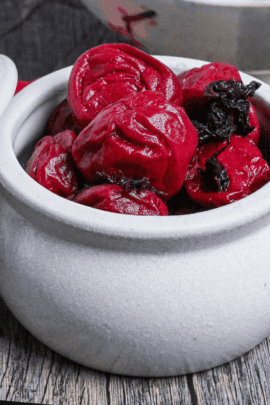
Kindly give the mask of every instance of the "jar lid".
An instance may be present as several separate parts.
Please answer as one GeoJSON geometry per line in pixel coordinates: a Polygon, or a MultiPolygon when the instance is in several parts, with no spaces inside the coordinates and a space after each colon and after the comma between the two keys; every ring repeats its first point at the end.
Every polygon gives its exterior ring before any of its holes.
{"type": "Polygon", "coordinates": [[[0,55],[0,119],[11,101],[14,95],[16,89],[18,78],[18,74],[17,69],[14,63],[10,58],[5,55],[0,55]]]}

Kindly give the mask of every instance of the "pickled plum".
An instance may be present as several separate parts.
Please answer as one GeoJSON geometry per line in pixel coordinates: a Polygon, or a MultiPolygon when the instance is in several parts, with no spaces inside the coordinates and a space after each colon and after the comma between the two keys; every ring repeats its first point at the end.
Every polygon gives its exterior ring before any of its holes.
{"type": "Polygon", "coordinates": [[[38,142],[31,157],[26,166],[26,172],[36,181],[41,185],[59,196],[66,197],[78,190],[78,182],[76,174],[76,169],[72,157],[71,150],[73,142],[76,138],[76,134],[69,130],[67,130],[54,136],[45,136],[38,142]]]}
{"type": "Polygon", "coordinates": [[[229,144],[227,147],[227,141],[219,142],[212,142],[201,146],[192,161],[189,168],[187,177],[184,185],[188,195],[195,202],[207,208],[212,208],[222,206],[238,200],[254,192],[268,182],[270,178],[270,169],[267,162],[262,158],[262,154],[258,147],[248,138],[242,137],[237,135],[233,135],[229,144]],[[216,174],[212,169],[213,178],[210,178],[210,169],[207,177],[205,174],[209,160],[220,151],[222,152],[216,156],[217,168],[216,174]],[[229,179],[224,188],[221,184],[222,180],[226,180],[229,179]],[[224,168],[226,172],[224,176],[224,168]]]}
{"type": "Polygon", "coordinates": [[[111,212],[130,215],[151,216],[157,215],[162,216],[168,215],[168,210],[165,203],[163,202],[161,198],[149,190],[145,189],[138,190],[134,189],[127,191],[121,186],[114,184],[103,184],[87,188],[81,191],[72,198],[71,199],[72,201],[95,208],[111,212]]]}
{"type": "MultiPolygon", "coordinates": [[[[261,101],[253,97],[260,84],[254,81],[245,86],[238,71],[234,66],[220,62],[211,63],[182,73],[178,77],[167,67],[146,53],[126,44],[105,44],[89,50],[79,57],[72,70],[68,85],[68,97],[54,109],[48,121],[44,137],[38,142],[26,167],[27,173],[40,184],[54,193],[71,201],[98,209],[129,215],[182,215],[195,213],[229,204],[251,194],[270,180],[270,169],[262,154],[264,142],[259,144],[261,127],[266,129],[269,136],[268,112],[261,101]]],[[[16,91],[26,86],[30,82],[19,82],[16,91]]]]}
{"type": "Polygon", "coordinates": [[[162,95],[169,101],[180,105],[182,100],[182,94],[179,81],[174,73],[165,65],[146,53],[128,44],[104,44],[87,51],[78,58],[73,67],[68,84],[68,102],[79,123],[83,126],[85,126],[94,119],[99,112],[109,105],[123,98],[134,95],[138,92],[146,90],[154,91],[162,95]]]}
{"type": "Polygon", "coordinates": [[[138,179],[148,177],[151,185],[164,194],[162,199],[167,200],[177,193],[183,185],[189,163],[196,151],[198,143],[198,134],[185,112],[183,108],[169,102],[164,97],[157,93],[149,91],[144,91],[116,103],[103,110],[78,136],[73,145],[72,152],[75,163],[87,180],[91,182],[98,180],[97,172],[103,171],[108,175],[114,175],[120,169],[126,177],[138,179]]]}

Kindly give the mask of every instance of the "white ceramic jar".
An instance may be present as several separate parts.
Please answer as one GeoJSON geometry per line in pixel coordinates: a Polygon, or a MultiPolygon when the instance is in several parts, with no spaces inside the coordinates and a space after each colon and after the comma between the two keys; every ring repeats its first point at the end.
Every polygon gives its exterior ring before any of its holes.
{"type": "MultiPolygon", "coordinates": [[[[188,215],[165,217],[137,217],[105,212],[71,202],[48,191],[27,175],[22,166],[30,155],[31,146],[41,136],[45,123],[54,107],[65,98],[67,82],[71,71],[70,67],[44,77],[31,84],[15,96],[1,121],[0,130],[1,147],[0,152],[0,293],[11,310],[24,326],[45,344],[65,356],[87,366],[108,372],[138,376],[169,376],[201,371],[229,361],[251,349],[270,333],[270,259],[269,250],[270,228],[270,183],[244,199],[217,209],[188,215]]],[[[177,73],[196,66],[201,66],[204,62],[180,58],[157,57],[177,73]]],[[[270,105],[270,87],[263,83],[257,94],[270,105]]],[[[245,84],[253,79],[242,73],[245,84]]]]}
{"type": "Polygon", "coordinates": [[[152,54],[163,55],[171,55],[206,60],[214,62],[219,61],[230,63],[244,71],[269,70],[270,66],[269,56],[270,52],[270,0],[154,0],[146,0],[142,2],[138,0],[81,0],[100,20],[116,32],[131,40],[135,45],[143,47],[152,54]]]}

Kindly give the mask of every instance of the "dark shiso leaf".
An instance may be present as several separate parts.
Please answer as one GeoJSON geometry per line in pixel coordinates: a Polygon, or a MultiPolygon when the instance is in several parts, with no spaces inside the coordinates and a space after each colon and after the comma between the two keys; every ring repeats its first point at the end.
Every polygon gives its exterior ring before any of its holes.
{"type": "Polygon", "coordinates": [[[255,81],[250,82],[246,87],[241,81],[235,81],[231,79],[230,80],[224,81],[222,80],[210,83],[206,88],[205,92],[205,96],[209,98],[213,98],[221,100],[224,105],[228,108],[236,108],[238,101],[245,100],[249,97],[253,97],[255,91],[262,85],[255,81]]]}
{"type": "Polygon", "coordinates": [[[246,87],[241,81],[235,81],[231,79],[227,81],[221,81],[214,82],[207,86],[205,92],[205,96],[211,100],[217,100],[219,107],[224,109],[227,114],[233,113],[234,121],[235,126],[236,124],[236,131],[239,135],[243,135],[245,136],[249,133],[255,128],[249,126],[249,114],[250,104],[247,97],[253,97],[255,92],[261,85],[261,84],[255,81],[250,82],[246,87]]]}
{"type": "Polygon", "coordinates": [[[119,170],[116,174],[112,176],[108,175],[104,172],[97,172],[99,179],[98,183],[107,184],[113,184],[121,186],[126,192],[130,192],[133,189],[139,190],[146,189],[151,191],[156,194],[160,194],[160,195],[164,194],[163,192],[156,189],[152,186],[150,182],[148,177],[144,177],[141,179],[130,179],[124,176],[124,174],[119,170]]]}
{"type": "Polygon", "coordinates": [[[249,125],[249,116],[250,102],[246,99],[253,96],[255,92],[261,85],[259,82],[253,81],[246,86],[241,82],[236,82],[232,79],[227,81],[219,81],[213,82],[206,87],[205,96],[207,100],[205,108],[205,112],[201,123],[194,119],[192,122],[198,132],[200,145],[208,142],[227,139],[229,141],[232,134],[236,133],[240,135],[245,136],[252,132],[254,128],[249,125]]]}
{"type": "Polygon", "coordinates": [[[208,105],[206,119],[206,123],[201,123],[194,119],[192,122],[196,129],[198,133],[199,139],[199,144],[201,145],[211,141],[215,141],[228,139],[229,140],[231,136],[236,130],[236,126],[234,125],[232,117],[222,108],[215,102],[208,105]]]}
{"type": "Polygon", "coordinates": [[[206,161],[205,166],[205,170],[200,169],[200,173],[203,179],[203,184],[207,192],[218,192],[227,191],[230,183],[230,179],[224,166],[221,162],[217,160],[217,156],[222,152],[228,147],[229,143],[213,155],[208,159],[206,161]]]}

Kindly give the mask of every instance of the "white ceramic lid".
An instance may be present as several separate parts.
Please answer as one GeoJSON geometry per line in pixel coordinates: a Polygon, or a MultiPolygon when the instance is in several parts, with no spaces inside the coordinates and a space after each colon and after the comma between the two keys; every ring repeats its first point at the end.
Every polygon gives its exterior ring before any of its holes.
{"type": "Polygon", "coordinates": [[[18,80],[18,74],[17,69],[13,61],[9,57],[0,54],[0,119],[11,101],[14,95],[16,88],[18,80]]]}

